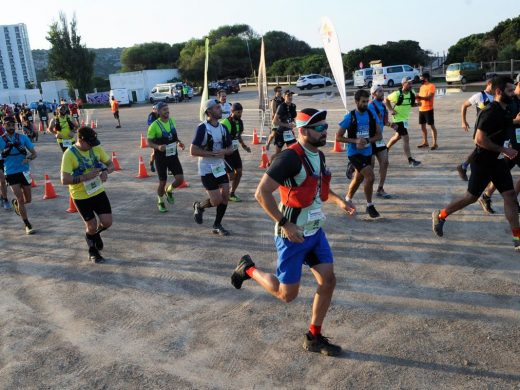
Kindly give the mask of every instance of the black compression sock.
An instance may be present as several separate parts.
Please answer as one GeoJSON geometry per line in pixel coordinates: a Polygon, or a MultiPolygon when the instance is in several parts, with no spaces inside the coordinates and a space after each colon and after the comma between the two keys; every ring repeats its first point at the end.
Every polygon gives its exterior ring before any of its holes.
{"type": "Polygon", "coordinates": [[[220,225],[225,214],[227,208],[227,204],[221,204],[217,206],[216,216],[215,220],[214,225],[220,225]]]}
{"type": "Polygon", "coordinates": [[[94,247],[94,241],[95,235],[90,235],[87,233],[86,232],[85,237],[86,241],[89,249],[94,247]]]}
{"type": "Polygon", "coordinates": [[[210,200],[209,198],[201,202],[200,203],[200,208],[203,209],[212,207],[212,205],[210,200]]]}
{"type": "Polygon", "coordinates": [[[30,228],[32,228],[32,226],[28,220],[29,219],[24,219],[23,221],[25,225],[26,226],[30,228]]]}

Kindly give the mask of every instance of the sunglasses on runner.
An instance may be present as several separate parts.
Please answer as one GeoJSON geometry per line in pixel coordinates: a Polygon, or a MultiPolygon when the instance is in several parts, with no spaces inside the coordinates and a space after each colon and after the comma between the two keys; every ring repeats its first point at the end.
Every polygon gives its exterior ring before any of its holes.
{"type": "Polygon", "coordinates": [[[305,126],[305,127],[313,130],[320,133],[326,131],[328,128],[328,124],[321,124],[323,125],[309,126],[305,126]]]}

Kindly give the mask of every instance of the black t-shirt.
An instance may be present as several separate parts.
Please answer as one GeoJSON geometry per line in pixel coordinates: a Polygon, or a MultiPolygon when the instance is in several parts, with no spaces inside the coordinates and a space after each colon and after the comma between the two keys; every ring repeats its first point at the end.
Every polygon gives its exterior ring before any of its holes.
{"type": "MultiPolygon", "coordinates": [[[[492,102],[479,113],[476,128],[484,132],[488,138],[490,140],[498,146],[503,146],[506,141],[510,139],[512,124],[512,119],[510,111],[502,108],[499,102],[492,102]]],[[[476,150],[477,154],[480,158],[491,159],[497,159],[500,153],[487,150],[477,146],[476,150]]]]}
{"type": "MultiPolygon", "coordinates": [[[[302,168],[302,163],[300,158],[294,150],[290,149],[285,149],[275,157],[272,163],[266,171],[267,175],[279,184],[290,187],[300,185],[294,179],[300,172],[302,168]]],[[[325,162],[325,157],[322,151],[319,151],[321,161],[325,162]]]]}
{"type": "Polygon", "coordinates": [[[292,123],[296,117],[296,105],[292,103],[288,104],[284,102],[279,105],[276,113],[282,123],[292,123]]]}
{"type": "MultiPolygon", "coordinates": [[[[516,125],[511,121],[512,126],[510,132],[511,141],[512,147],[518,151],[520,151],[520,130],[518,130],[519,134],[517,137],[517,128],[520,129],[520,125],[516,125]]],[[[513,120],[520,112],[520,98],[515,95],[512,102],[508,106],[508,110],[511,117],[513,120]]]]}

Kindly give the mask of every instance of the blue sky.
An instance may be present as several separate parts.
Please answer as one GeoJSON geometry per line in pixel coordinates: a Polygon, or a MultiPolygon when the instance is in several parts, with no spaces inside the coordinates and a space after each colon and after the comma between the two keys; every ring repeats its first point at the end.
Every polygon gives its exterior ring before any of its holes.
{"type": "Polygon", "coordinates": [[[30,42],[33,49],[50,48],[45,36],[52,21],[56,20],[59,10],[63,10],[70,18],[75,11],[78,21],[78,27],[84,43],[90,48],[111,47],[126,47],[138,43],[157,41],[173,43],[201,37],[211,30],[225,24],[245,23],[261,34],[271,30],[282,30],[308,43],[313,47],[321,46],[319,32],[320,16],[328,16],[335,25],[343,52],[373,44],[381,44],[391,40],[412,39],[418,41],[422,47],[440,53],[461,38],[469,34],[488,31],[500,21],[520,15],[520,0],[441,0],[433,1],[391,0],[356,1],[348,0],[273,0],[253,1],[249,0],[225,1],[191,0],[187,1],[157,0],[142,2],[114,0],[66,0],[25,0],[22,7],[3,7],[9,11],[0,13],[0,24],[25,23],[28,27],[30,42]]]}

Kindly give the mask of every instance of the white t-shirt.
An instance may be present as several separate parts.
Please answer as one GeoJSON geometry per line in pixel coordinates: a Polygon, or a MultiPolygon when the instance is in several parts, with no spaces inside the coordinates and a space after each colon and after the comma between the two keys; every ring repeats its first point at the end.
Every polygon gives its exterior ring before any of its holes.
{"type": "Polygon", "coordinates": [[[228,118],[231,114],[231,110],[232,106],[231,103],[227,102],[225,103],[221,103],[222,115],[222,119],[224,119],[228,118]]]}
{"type": "Polygon", "coordinates": [[[481,110],[490,103],[493,102],[494,98],[493,95],[490,94],[485,91],[484,90],[484,94],[481,92],[476,93],[469,98],[467,102],[470,102],[472,106],[476,106],[477,108],[481,110]],[[483,97],[486,96],[487,100],[483,97]]]}

